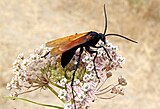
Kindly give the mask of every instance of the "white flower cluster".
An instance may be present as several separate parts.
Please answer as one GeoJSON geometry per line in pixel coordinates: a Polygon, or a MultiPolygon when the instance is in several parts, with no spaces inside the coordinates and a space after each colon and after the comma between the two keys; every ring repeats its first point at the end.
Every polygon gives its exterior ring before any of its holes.
{"type": "Polygon", "coordinates": [[[44,88],[48,87],[59,99],[64,102],[64,109],[75,109],[75,105],[79,109],[89,108],[91,102],[95,101],[101,95],[108,93],[120,94],[123,95],[122,89],[116,87],[120,85],[125,87],[126,83],[125,78],[118,78],[118,85],[110,85],[105,88],[101,89],[102,85],[104,84],[106,80],[112,76],[111,70],[115,70],[122,67],[122,63],[124,62],[124,58],[117,54],[118,47],[113,45],[108,42],[104,46],[100,41],[99,46],[103,46],[100,48],[90,48],[97,51],[97,56],[95,53],[91,54],[86,51],[83,52],[80,61],[80,65],[78,68],[74,79],[73,86],[71,86],[72,79],[72,75],[75,69],[75,65],[77,61],[79,54],[78,49],[70,63],[63,69],[60,63],[59,55],[57,56],[45,55],[51,50],[43,45],[42,45],[26,58],[23,54],[19,54],[19,55],[13,64],[13,73],[14,75],[10,83],[7,84],[7,89],[16,92],[15,96],[26,93],[36,90],[40,88],[44,88]],[[59,88],[59,93],[56,92],[52,86],[59,88]]]}
{"type": "Polygon", "coordinates": [[[52,64],[54,61],[55,60],[53,56],[52,58],[51,56],[46,58],[42,58],[48,51],[49,53],[49,48],[47,48],[43,45],[33,51],[35,52],[31,54],[30,53],[29,57],[25,57],[23,53],[19,54],[17,58],[13,64],[13,73],[14,75],[10,83],[7,84],[7,89],[10,90],[18,89],[20,91],[19,94],[25,92],[26,88],[27,90],[33,88],[35,89],[40,88],[41,88],[46,85],[49,80],[48,80],[50,76],[50,72],[45,72],[41,71],[44,70],[47,66],[52,65],[52,64]]]}

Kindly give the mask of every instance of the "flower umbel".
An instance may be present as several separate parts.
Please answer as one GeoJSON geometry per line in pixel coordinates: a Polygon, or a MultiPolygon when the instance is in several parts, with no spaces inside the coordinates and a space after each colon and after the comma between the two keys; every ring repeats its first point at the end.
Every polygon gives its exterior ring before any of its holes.
{"type": "Polygon", "coordinates": [[[78,68],[74,79],[73,88],[71,86],[72,79],[72,75],[75,69],[75,65],[77,61],[79,55],[79,51],[77,50],[73,58],[69,64],[64,68],[61,67],[60,59],[59,55],[55,56],[47,55],[46,57],[42,57],[51,50],[43,45],[38,48],[34,50],[34,52],[27,57],[24,56],[24,54],[19,54],[17,58],[13,64],[13,77],[10,83],[7,84],[7,89],[11,91],[12,95],[17,97],[22,94],[27,93],[34,91],[38,89],[50,89],[64,104],[64,109],[75,109],[74,104],[79,109],[84,109],[89,108],[91,102],[96,101],[97,98],[105,99],[109,99],[118,95],[123,95],[123,87],[127,84],[126,80],[122,77],[118,77],[118,83],[114,85],[115,84],[108,84],[104,87],[106,81],[112,77],[112,71],[118,68],[122,68],[122,64],[124,63],[124,58],[120,55],[117,54],[118,47],[113,45],[109,42],[105,45],[101,43],[97,43],[105,48],[98,48],[94,49],[98,52],[96,59],[95,54],[91,54],[86,51],[83,52],[80,60],[80,64],[78,68]],[[60,90],[54,90],[54,87],[57,87],[60,90]],[[105,49],[107,50],[108,54],[106,53],[105,49]],[[75,96],[73,97],[73,92],[75,96]],[[107,98],[107,93],[109,95],[107,98]]]}

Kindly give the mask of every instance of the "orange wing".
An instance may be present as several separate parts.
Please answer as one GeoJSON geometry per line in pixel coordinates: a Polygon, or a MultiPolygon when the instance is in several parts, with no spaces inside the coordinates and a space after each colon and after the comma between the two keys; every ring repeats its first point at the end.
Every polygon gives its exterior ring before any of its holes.
{"type": "Polygon", "coordinates": [[[61,47],[60,48],[61,51],[66,51],[81,44],[83,44],[88,41],[93,37],[89,35],[84,35],[86,36],[83,36],[74,40],[67,44],[61,47]]]}
{"type": "Polygon", "coordinates": [[[51,50],[51,54],[54,55],[62,54],[64,52],[74,47],[84,43],[92,38],[92,36],[88,35],[88,32],[85,33],[77,34],[62,38],[51,41],[45,44],[47,45],[45,46],[52,47],[54,48],[51,50]]]}
{"type": "Polygon", "coordinates": [[[55,56],[59,54],[62,54],[64,52],[60,50],[59,47],[55,47],[57,48],[52,48],[52,51],[51,49],[50,53],[55,56]]]}
{"type": "Polygon", "coordinates": [[[84,32],[86,33],[82,33],[68,36],[54,40],[51,41],[46,43],[46,46],[49,47],[59,47],[64,45],[65,44],[69,43],[74,40],[79,38],[88,34],[88,32],[84,32]]]}
{"type": "Polygon", "coordinates": [[[52,48],[51,53],[52,55],[56,55],[61,54],[66,51],[74,47],[84,43],[86,42],[86,36],[83,36],[79,38],[74,40],[69,43],[65,44],[62,46],[52,48]]]}

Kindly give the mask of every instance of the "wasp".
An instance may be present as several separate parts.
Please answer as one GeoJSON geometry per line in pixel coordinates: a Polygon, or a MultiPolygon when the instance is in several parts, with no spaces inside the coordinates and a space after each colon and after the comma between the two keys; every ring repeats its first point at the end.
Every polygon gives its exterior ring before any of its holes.
{"type": "Polygon", "coordinates": [[[80,48],[79,59],[78,57],[76,68],[75,66],[75,70],[73,74],[73,79],[76,71],[80,63],[81,54],[83,53],[84,49],[90,53],[94,53],[96,54],[93,61],[95,60],[97,55],[97,51],[94,51],[90,48],[104,48],[109,58],[111,58],[110,57],[107,51],[104,47],[105,46],[96,46],[96,45],[100,40],[105,44],[106,44],[106,40],[105,40],[107,36],[117,36],[123,38],[132,42],[137,43],[137,42],[122,35],[116,34],[106,34],[107,28],[107,17],[105,5],[104,3],[104,7],[105,23],[105,28],[103,33],[98,33],[94,31],[86,32],[78,34],[76,34],[68,36],[54,40],[47,42],[46,45],[48,47],[52,47],[51,51],[46,54],[45,56],[49,54],[50,53],[52,55],[57,55],[62,54],[61,59],[61,64],[63,68],[68,64],[74,55],[77,49],[80,48]]]}
{"type": "MultiPolygon", "coordinates": [[[[107,28],[107,17],[105,5],[104,3],[104,7],[105,25],[104,31],[103,33],[99,33],[94,31],[86,32],[78,34],[76,34],[68,36],[54,40],[47,42],[46,45],[48,47],[52,47],[51,51],[46,54],[47,56],[50,52],[51,55],[57,55],[62,54],[61,57],[61,64],[63,68],[70,62],[75,53],[78,48],[80,48],[79,56],[76,64],[75,69],[73,73],[72,79],[71,86],[73,86],[73,83],[76,71],[78,68],[80,64],[80,62],[81,56],[84,50],[85,50],[92,54],[93,53],[95,53],[95,58],[94,56],[93,63],[95,60],[96,59],[98,52],[96,51],[91,49],[91,47],[94,48],[103,48],[106,52],[109,58],[111,59],[107,51],[104,47],[105,46],[96,46],[96,44],[101,40],[105,45],[106,43],[106,37],[111,36],[117,36],[125,39],[132,42],[137,43],[137,42],[122,35],[118,34],[106,34],[107,28]]],[[[96,69],[95,63],[94,63],[94,68],[96,73],[96,69]]],[[[96,74],[98,78],[97,72],[96,74]]],[[[73,96],[74,98],[74,93],[73,96]]]]}

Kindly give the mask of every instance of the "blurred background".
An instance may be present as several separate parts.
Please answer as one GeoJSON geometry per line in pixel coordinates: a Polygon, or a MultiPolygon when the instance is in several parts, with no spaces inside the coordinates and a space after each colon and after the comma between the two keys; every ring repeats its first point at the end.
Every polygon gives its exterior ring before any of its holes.
{"type": "MultiPolygon", "coordinates": [[[[12,73],[12,64],[19,53],[23,52],[26,56],[36,48],[48,41],[59,37],[94,30],[92,31],[103,32],[104,28],[104,21],[103,4],[107,4],[108,24],[108,33],[115,33],[122,34],[139,42],[138,44],[131,43],[123,39],[111,37],[107,39],[120,48],[119,53],[126,58],[126,63],[122,66],[124,67],[113,74],[117,76],[122,75],[127,79],[128,84],[125,90],[125,96],[117,96],[116,98],[105,100],[98,99],[95,103],[92,104],[91,109],[156,109],[160,108],[160,69],[160,6],[160,0],[66,0],[0,0],[0,109],[50,109],[21,101],[16,101],[8,100],[3,97],[8,95],[9,92],[5,89],[7,82],[11,81],[12,73]]],[[[36,91],[36,92],[24,95],[24,97],[44,103],[53,104],[62,103],[48,91],[36,91]]]]}

